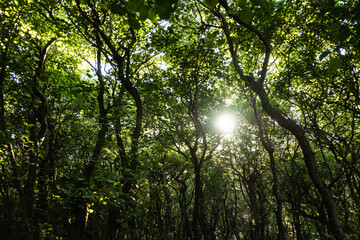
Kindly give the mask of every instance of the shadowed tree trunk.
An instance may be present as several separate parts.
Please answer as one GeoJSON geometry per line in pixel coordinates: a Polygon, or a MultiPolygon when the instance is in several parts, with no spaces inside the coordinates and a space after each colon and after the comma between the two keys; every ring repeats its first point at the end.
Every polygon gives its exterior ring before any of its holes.
{"type": "Polygon", "coordinates": [[[254,111],[255,119],[258,127],[260,139],[263,146],[267,152],[269,156],[271,172],[272,172],[273,180],[272,192],[275,197],[276,201],[276,207],[275,214],[279,233],[278,234],[278,238],[279,240],[283,240],[287,239],[286,229],[285,229],[282,218],[283,207],[282,206],[282,200],[279,194],[278,187],[278,181],[276,165],[274,155],[274,151],[273,147],[272,147],[269,139],[265,139],[265,130],[261,116],[259,116],[256,109],[256,105],[255,103],[256,99],[254,98],[253,100],[252,107],[254,111]]]}
{"type": "MultiPolygon", "coordinates": [[[[101,54],[102,44],[99,37],[97,37],[98,48],[97,53],[97,68],[95,69],[99,84],[97,99],[99,111],[98,121],[99,121],[100,128],[97,134],[96,142],[90,159],[85,165],[83,172],[84,180],[79,182],[77,187],[83,189],[89,190],[90,183],[102,150],[105,144],[105,137],[108,131],[108,123],[107,114],[108,110],[105,106],[104,98],[105,90],[105,84],[102,73],[102,67],[101,54]]],[[[80,191],[78,196],[75,200],[73,208],[74,214],[74,220],[71,226],[71,233],[72,239],[77,240],[86,239],[85,231],[87,222],[87,200],[82,197],[82,193],[80,191]]]]}
{"type": "MultiPolygon", "coordinates": [[[[129,177],[126,171],[130,171],[135,175],[138,165],[138,159],[139,140],[142,128],[143,108],[141,97],[137,87],[131,82],[131,73],[132,49],[137,40],[134,30],[130,26],[127,33],[129,42],[123,45],[114,43],[110,35],[105,32],[102,25],[103,24],[101,14],[98,10],[95,2],[91,1],[87,1],[88,7],[92,10],[90,15],[79,0],[76,0],[76,6],[84,20],[91,25],[96,39],[97,47],[105,56],[109,60],[114,64],[117,78],[126,92],[130,94],[133,99],[136,110],[136,114],[134,126],[131,136],[130,150],[126,153],[121,135],[121,128],[118,121],[115,121],[116,125],[116,135],[119,153],[122,164],[124,178],[122,191],[125,204],[120,208],[117,206],[110,206],[107,224],[107,237],[110,239],[122,238],[125,233],[125,228],[122,229],[122,225],[117,222],[116,219],[123,219],[125,225],[129,226],[127,230],[129,231],[132,238],[136,238],[135,221],[130,209],[135,209],[136,205],[132,191],[137,180],[133,176],[129,177]],[[123,215],[119,215],[121,210],[123,215]]],[[[87,171],[91,172],[93,167],[90,164],[87,171]]],[[[131,18],[130,13],[128,18],[131,18]]],[[[93,36],[89,38],[95,38],[93,36]]],[[[120,107],[118,104],[116,107],[120,107]]]]}
{"type": "Polygon", "coordinates": [[[337,208],[335,201],[328,187],[324,182],[319,173],[316,163],[315,155],[311,146],[306,136],[304,129],[292,119],[288,118],[284,113],[276,109],[269,101],[268,96],[264,88],[264,83],[266,76],[269,61],[272,49],[269,41],[263,36],[261,32],[252,25],[241,20],[239,16],[230,11],[228,4],[226,0],[221,0],[220,3],[225,9],[228,16],[232,19],[239,25],[251,32],[255,34],[258,39],[263,45],[265,49],[265,56],[259,78],[257,80],[251,75],[245,75],[239,64],[237,51],[234,47],[233,39],[231,37],[227,20],[221,13],[214,11],[213,12],[220,20],[222,24],[222,28],[225,34],[229,47],[229,49],[235,69],[240,78],[261,100],[262,107],[266,113],[276,121],[279,125],[293,134],[297,140],[301,148],[308,173],[313,183],[319,192],[326,207],[328,219],[327,224],[328,230],[337,240],[345,240],[346,238],[341,225],[337,208]]]}

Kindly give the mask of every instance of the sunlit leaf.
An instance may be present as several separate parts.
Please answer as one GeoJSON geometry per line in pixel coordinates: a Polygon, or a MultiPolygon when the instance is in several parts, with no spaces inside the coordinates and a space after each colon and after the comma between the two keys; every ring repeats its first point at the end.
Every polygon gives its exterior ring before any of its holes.
{"type": "Polygon", "coordinates": [[[148,15],[148,19],[152,21],[153,22],[156,20],[157,14],[153,11],[150,10],[148,15]]]}
{"type": "Polygon", "coordinates": [[[319,58],[320,62],[322,60],[327,56],[329,56],[327,55],[331,52],[327,51],[324,51],[324,52],[320,54],[319,58]]]}

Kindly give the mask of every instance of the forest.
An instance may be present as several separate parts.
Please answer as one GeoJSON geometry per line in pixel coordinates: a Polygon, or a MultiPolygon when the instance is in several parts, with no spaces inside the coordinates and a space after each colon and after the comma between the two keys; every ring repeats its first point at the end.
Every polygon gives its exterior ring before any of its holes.
{"type": "Polygon", "coordinates": [[[291,240],[360,239],[360,4],[355,0],[342,1],[338,0],[5,0],[0,3],[0,239],[9,240],[67,239],[72,240],[260,240],[264,239],[291,240]]]}

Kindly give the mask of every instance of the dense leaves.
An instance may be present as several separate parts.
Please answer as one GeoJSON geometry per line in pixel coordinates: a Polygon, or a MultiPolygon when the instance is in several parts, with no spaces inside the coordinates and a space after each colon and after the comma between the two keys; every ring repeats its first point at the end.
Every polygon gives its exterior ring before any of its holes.
{"type": "Polygon", "coordinates": [[[318,1],[256,0],[245,1],[211,0],[128,0],[124,1],[64,0],[28,1],[20,0],[0,3],[0,186],[0,239],[253,239],[360,239],[360,164],[360,103],[359,71],[360,65],[359,4],[355,1],[322,0],[318,1]],[[235,117],[235,129],[217,127],[217,121],[224,112],[235,117]]]}

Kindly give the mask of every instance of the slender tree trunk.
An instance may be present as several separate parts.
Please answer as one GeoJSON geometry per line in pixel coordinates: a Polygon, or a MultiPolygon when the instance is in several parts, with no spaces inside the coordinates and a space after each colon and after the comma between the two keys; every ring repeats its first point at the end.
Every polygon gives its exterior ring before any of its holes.
{"type": "MultiPolygon", "coordinates": [[[[0,70],[0,128],[1,132],[4,132],[1,134],[5,134],[6,125],[5,116],[5,105],[4,90],[6,73],[7,57],[7,46],[2,53],[1,55],[0,70]]],[[[6,137],[0,135],[0,138],[6,137]]]]}
{"type": "Polygon", "coordinates": [[[195,192],[194,201],[193,218],[192,227],[194,235],[194,240],[198,240],[205,239],[210,240],[215,238],[214,234],[212,233],[208,222],[206,218],[205,209],[205,202],[203,188],[203,184],[201,178],[201,164],[199,163],[197,158],[194,159],[195,153],[192,154],[193,160],[195,176],[195,192]]]}
{"type": "Polygon", "coordinates": [[[180,191],[179,206],[181,214],[180,224],[181,228],[179,230],[179,234],[178,232],[179,239],[193,239],[187,209],[187,201],[186,197],[187,187],[185,181],[175,178],[176,181],[180,184],[179,191],[180,191]]]}
{"type": "Polygon", "coordinates": [[[306,137],[304,130],[292,120],[283,116],[281,112],[272,107],[268,100],[265,90],[261,87],[252,87],[253,91],[257,93],[260,98],[264,109],[273,119],[279,123],[279,125],[288,130],[295,136],[302,150],[305,162],[309,175],[322,197],[323,201],[324,201],[328,216],[328,231],[332,233],[335,238],[339,240],[345,240],[346,238],[341,226],[336,205],[333,197],[330,191],[324,182],[321,178],[317,168],[316,162],[315,155],[306,137]]]}
{"type": "Polygon", "coordinates": [[[34,229],[33,237],[35,240],[40,238],[40,234],[38,226],[39,225],[38,218],[33,216],[34,211],[34,207],[36,203],[35,194],[35,185],[38,175],[37,171],[39,167],[38,165],[39,161],[42,157],[39,156],[40,148],[44,141],[48,130],[47,117],[48,119],[48,103],[46,98],[39,88],[39,81],[41,80],[43,72],[45,69],[45,63],[47,59],[47,53],[49,48],[54,42],[56,38],[53,38],[47,42],[44,47],[39,47],[39,52],[37,64],[34,75],[32,81],[32,104],[29,115],[30,133],[30,140],[34,143],[29,152],[30,162],[28,169],[27,177],[24,188],[24,192],[26,200],[26,205],[28,218],[30,219],[34,217],[33,221],[34,229]],[[39,100],[40,102],[39,106],[37,106],[36,101],[39,100]],[[37,123],[39,123],[40,126],[38,130],[37,123]]]}
{"type": "Polygon", "coordinates": [[[290,198],[292,199],[291,205],[294,224],[296,236],[297,240],[301,240],[305,239],[303,237],[301,224],[300,217],[301,208],[300,203],[302,198],[299,192],[297,184],[297,178],[295,174],[295,157],[292,158],[291,167],[291,184],[292,190],[290,198]]]}
{"type": "Polygon", "coordinates": [[[287,117],[280,111],[273,107],[270,103],[267,95],[263,86],[266,76],[269,61],[271,52],[271,47],[270,43],[262,34],[262,33],[253,26],[245,23],[237,16],[228,11],[229,7],[226,0],[223,0],[219,2],[226,10],[228,15],[239,24],[256,35],[265,48],[265,57],[259,79],[256,81],[254,77],[250,75],[245,75],[239,64],[238,60],[237,51],[234,47],[233,41],[231,37],[227,20],[218,12],[212,12],[221,19],[223,29],[229,46],[229,50],[232,58],[233,64],[237,73],[245,84],[250,87],[252,91],[256,93],[260,99],[263,108],[266,113],[277,122],[280,126],[289,131],[295,136],[302,150],[308,173],[313,183],[321,195],[326,207],[328,218],[327,224],[328,230],[337,240],[345,240],[346,238],[341,226],[337,208],[335,201],[328,187],[321,178],[317,168],[315,155],[311,146],[306,137],[305,130],[293,120],[287,117]]]}
{"type": "Polygon", "coordinates": [[[200,200],[202,192],[202,185],[200,173],[201,169],[197,160],[195,161],[194,162],[195,182],[195,187],[194,206],[193,213],[192,228],[194,236],[194,240],[201,240],[202,238],[200,223],[200,200]]]}
{"type": "Polygon", "coordinates": [[[255,103],[256,99],[253,99],[252,107],[253,107],[255,118],[258,126],[260,138],[261,141],[263,146],[267,152],[269,156],[270,162],[270,166],[273,177],[273,185],[272,190],[273,194],[275,197],[277,205],[275,212],[276,219],[279,233],[278,234],[278,238],[279,240],[283,240],[287,239],[286,232],[283,222],[282,217],[282,210],[283,212],[282,204],[282,200],[279,194],[278,189],[278,181],[277,174],[276,165],[274,157],[274,150],[269,139],[265,139],[265,130],[261,116],[259,116],[257,112],[255,103]]]}
{"type": "Polygon", "coordinates": [[[249,192],[250,206],[251,215],[250,228],[250,235],[252,240],[255,240],[260,239],[259,236],[259,211],[257,203],[256,190],[256,178],[254,174],[255,173],[251,173],[247,182],[249,192]]]}
{"type": "MultiPolygon", "coordinates": [[[[98,132],[95,146],[93,150],[91,159],[86,164],[83,172],[85,179],[78,184],[77,188],[83,188],[89,190],[91,179],[96,168],[97,163],[104,145],[105,145],[105,137],[108,131],[108,126],[107,111],[105,107],[104,99],[105,89],[105,85],[101,70],[102,66],[101,61],[101,43],[98,37],[98,41],[99,47],[97,53],[97,75],[99,83],[99,88],[97,97],[99,112],[99,120],[100,128],[98,132]]],[[[75,199],[73,210],[74,216],[74,221],[72,224],[72,235],[74,239],[78,240],[85,239],[85,232],[87,221],[87,200],[80,196],[75,199]]],[[[81,195],[80,191],[78,195],[81,195]]]]}
{"type": "Polygon", "coordinates": [[[20,210],[23,220],[23,232],[21,235],[26,239],[32,240],[32,230],[28,216],[27,209],[26,197],[25,194],[24,189],[21,185],[20,181],[18,179],[20,178],[15,160],[15,153],[11,143],[9,145],[10,159],[10,163],[11,165],[14,178],[15,188],[18,191],[20,203],[20,210]]]}
{"type": "Polygon", "coordinates": [[[270,165],[273,177],[273,185],[272,190],[276,200],[277,204],[276,210],[275,213],[279,234],[278,235],[278,240],[283,240],[287,239],[286,232],[283,222],[282,217],[282,213],[283,209],[282,204],[282,200],[279,194],[278,189],[278,183],[276,167],[275,161],[274,157],[273,152],[267,152],[269,153],[270,161],[270,165]]]}

